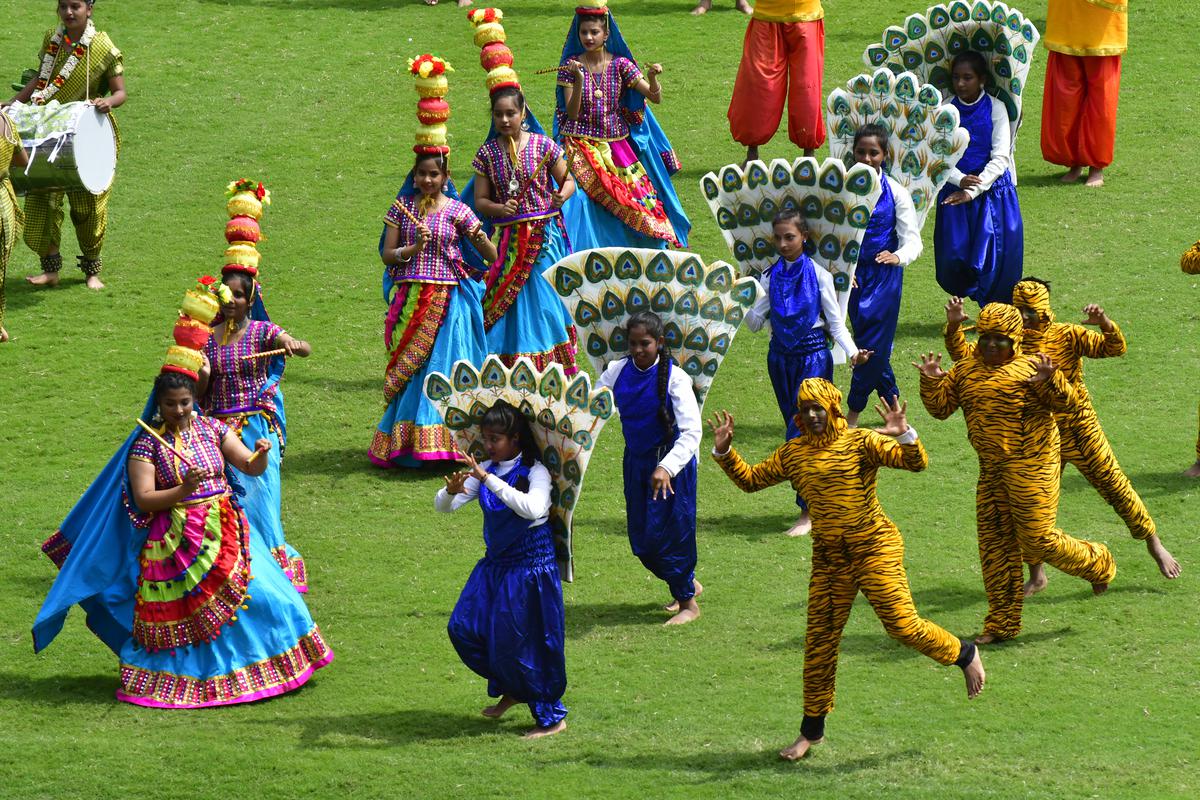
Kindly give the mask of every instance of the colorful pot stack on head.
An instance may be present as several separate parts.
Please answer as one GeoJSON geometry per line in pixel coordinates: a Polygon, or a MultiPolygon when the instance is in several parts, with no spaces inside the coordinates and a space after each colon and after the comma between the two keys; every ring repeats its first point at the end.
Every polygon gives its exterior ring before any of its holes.
{"type": "Polygon", "coordinates": [[[211,323],[220,311],[221,304],[232,301],[230,290],[212,276],[204,276],[185,294],[173,332],[175,344],[169,347],[161,372],[176,372],[196,380],[203,361],[203,350],[212,332],[211,323]]]}
{"type": "Polygon", "coordinates": [[[480,62],[487,74],[485,80],[490,95],[504,87],[521,88],[517,74],[513,68],[514,61],[512,52],[506,44],[506,33],[501,23],[504,13],[498,8],[481,8],[468,12],[467,17],[475,29],[474,44],[481,49],[480,62]]]}
{"type": "Polygon", "coordinates": [[[270,205],[270,193],[262,183],[240,178],[228,184],[226,209],[229,216],[225,229],[225,236],[228,246],[224,254],[223,276],[233,272],[243,272],[256,279],[261,256],[256,244],[264,238],[259,223],[265,206],[270,205]]]}
{"type": "Polygon", "coordinates": [[[605,16],[609,13],[607,0],[583,0],[576,8],[576,14],[583,16],[605,16]]]}
{"type": "Polygon", "coordinates": [[[447,130],[446,123],[450,116],[450,107],[445,99],[449,88],[446,73],[454,71],[451,65],[442,59],[429,54],[424,54],[409,61],[409,69],[414,78],[415,88],[420,98],[417,105],[417,116],[419,124],[415,137],[414,152],[420,154],[434,154],[447,155],[451,152],[447,142],[447,130]]]}

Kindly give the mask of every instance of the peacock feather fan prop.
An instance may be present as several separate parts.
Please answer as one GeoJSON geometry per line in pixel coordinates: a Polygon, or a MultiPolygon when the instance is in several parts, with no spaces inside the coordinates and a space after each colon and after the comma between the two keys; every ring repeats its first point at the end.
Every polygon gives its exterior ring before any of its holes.
{"type": "Polygon", "coordinates": [[[492,354],[479,369],[467,360],[456,361],[450,377],[434,371],[426,378],[424,393],[442,415],[460,449],[480,461],[487,458],[479,425],[483,415],[497,400],[504,400],[521,411],[529,421],[541,455],[540,459],[552,477],[550,522],[555,538],[557,557],[564,580],[573,581],[572,515],[580,495],[586,469],[601,429],[614,412],[614,401],[609,388],[593,389],[590,376],[582,372],[571,378],[564,377],[561,365],[552,362],[544,371],[538,371],[528,358],[521,358],[510,368],[492,354]]]}
{"type": "Polygon", "coordinates": [[[920,80],[931,84],[948,97],[952,95],[950,80],[950,62],[957,54],[969,50],[977,51],[985,57],[991,72],[989,92],[1006,107],[1013,130],[1013,149],[1021,118],[1022,98],[1040,34],[1035,25],[1018,9],[991,0],[955,1],[931,6],[923,13],[913,13],[902,24],[887,27],[880,42],[867,46],[863,59],[871,68],[886,67],[898,74],[905,71],[915,73],[920,80]]]}
{"type": "Polygon", "coordinates": [[[969,133],[961,127],[957,107],[943,101],[942,93],[933,84],[923,83],[911,72],[894,73],[886,67],[881,67],[872,74],[863,73],[850,80],[844,88],[834,89],[827,98],[827,124],[831,156],[842,159],[848,167],[854,164],[853,146],[855,132],[866,124],[877,123],[889,131],[888,152],[885,164],[889,174],[909,191],[915,207],[919,228],[923,226],[929,211],[935,206],[938,193],[969,144],[969,133]]]}
{"type": "Polygon", "coordinates": [[[881,193],[880,178],[870,167],[858,163],[848,168],[840,159],[826,158],[820,165],[813,157],[801,157],[792,162],[777,158],[768,165],[756,160],[748,162],[744,170],[739,164],[731,164],[701,177],[701,189],[742,275],[758,275],[778,258],[774,245],[772,223],[776,214],[783,209],[798,209],[805,219],[810,232],[804,247],[811,258],[832,273],[843,313],[847,307],[860,245],[868,222],[881,193]]]}
{"type": "Polygon", "coordinates": [[[571,254],[543,273],[572,314],[582,346],[594,370],[599,375],[608,363],[628,355],[627,333],[624,324],[629,315],[642,311],[653,311],[664,320],[664,336],[673,356],[692,381],[698,404],[703,407],[704,399],[745,315],[763,289],[754,278],[739,278],[732,266],[719,261],[706,265],[700,256],[689,252],[651,249],[599,248],[571,254]]]}

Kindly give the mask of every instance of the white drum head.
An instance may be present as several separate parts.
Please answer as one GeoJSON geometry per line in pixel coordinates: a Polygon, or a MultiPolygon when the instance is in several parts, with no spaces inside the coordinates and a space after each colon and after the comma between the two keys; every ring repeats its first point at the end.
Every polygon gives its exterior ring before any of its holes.
{"type": "Polygon", "coordinates": [[[89,108],[80,115],[73,144],[77,172],[85,188],[93,194],[100,194],[109,189],[114,179],[117,155],[114,131],[109,116],[89,108]]]}

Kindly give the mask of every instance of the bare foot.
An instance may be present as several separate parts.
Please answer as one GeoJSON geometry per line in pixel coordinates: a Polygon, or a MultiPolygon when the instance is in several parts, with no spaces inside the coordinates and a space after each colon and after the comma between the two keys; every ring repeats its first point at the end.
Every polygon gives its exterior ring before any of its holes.
{"type": "Polygon", "coordinates": [[[984,632],[974,639],[974,643],[977,645],[988,645],[1000,641],[1001,638],[992,633],[984,632]]]}
{"type": "Polygon", "coordinates": [[[779,755],[783,760],[796,761],[804,758],[811,748],[816,745],[821,743],[823,739],[810,741],[802,735],[790,746],[780,751],[779,755]]]}
{"type": "Polygon", "coordinates": [[[1193,478],[1200,477],[1200,459],[1198,459],[1191,467],[1184,471],[1183,475],[1187,477],[1191,477],[1193,478]]]}
{"type": "Polygon", "coordinates": [[[1084,184],[1086,187],[1097,188],[1104,185],[1103,168],[1091,167],[1088,176],[1084,184]]]}
{"type": "Polygon", "coordinates": [[[496,704],[484,708],[481,712],[483,716],[494,719],[498,719],[504,715],[509,709],[516,705],[520,704],[521,701],[508,695],[504,695],[496,704]]]}
{"type": "Polygon", "coordinates": [[[1064,183],[1076,183],[1083,174],[1083,167],[1072,167],[1068,172],[1061,176],[1060,181],[1064,183]]]}
{"type": "Polygon", "coordinates": [[[1029,580],[1024,583],[1024,597],[1028,598],[1033,596],[1047,587],[1048,581],[1043,564],[1030,564],[1030,575],[1029,580]]]}
{"type": "Polygon", "coordinates": [[[458,0],[457,5],[459,7],[467,7],[472,5],[473,0],[458,0]]]}
{"type": "Polygon", "coordinates": [[[106,287],[96,274],[87,276],[85,284],[87,288],[98,291],[106,287]]]}
{"type": "MultiPolygon", "coordinates": [[[[670,603],[664,606],[664,610],[673,614],[679,611],[679,602],[673,599],[670,603]]],[[[694,597],[698,597],[703,593],[704,588],[698,580],[693,579],[694,593],[694,597]]]]}
{"type": "Polygon", "coordinates": [[[1181,568],[1178,562],[1162,544],[1158,537],[1154,535],[1147,540],[1147,549],[1151,556],[1157,564],[1163,576],[1168,579],[1176,579],[1181,573],[1181,568]]]}
{"type": "Polygon", "coordinates": [[[546,727],[536,727],[524,734],[522,738],[529,740],[555,735],[565,730],[567,726],[565,719],[552,726],[546,727]]]}
{"type": "Polygon", "coordinates": [[[44,272],[40,274],[32,276],[26,276],[25,280],[30,284],[36,286],[54,286],[58,284],[59,280],[59,275],[55,272],[44,272]]]}
{"type": "Polygon", "coordinates": [[[792,537],[804,536],[810,533],[812,529],[811,517],[806,510],[792,526],[786,531],[786,535],[792,537]]]}
{"type": "Polygon", "coordinates": [[[860,415],[861,412],[857,412],[849,409],[846,416],[847,426],[850,428],[857,428],[860,415]]]}
{"type": "Polygon", "coordinates": [[[700,610],[694,598],[680,602],[680,610],[663,624],[667,626],[684,625],[699,618],[700,610]]]}
{"type": "Polygon", "coordinates": [[[966,684],[968,699],[975,699],[983,690],[986,679],[986,675],[978,649],[976,649],[973,659],[964,669],[964,673],[966,684]]]}
{"type": "Polygon", "coordinates": [[[736,0],[735,5],[736,10],[744,14],[751,15],[754,13],[754,9],[747,0],[736,0]]]}
{"type": "Polygon", "coordinates": [[[1104,583],[1093,583],[1092,587],[1094,595],[1099,596],[1106,592],[1109,586],[1105,581],[1104,583]]]}
{"type": "Polygon", "coordinates": [[[0,343],[4,343],[9,341],[10,337],[6,330],[2,327],[0,327],[0,343]]]}
{"type": "Polygon", "coordinates": [[[694,16],[704,15],[711,10],[712,4],[712,0],[700,0],[690,13],[694,16]]]}

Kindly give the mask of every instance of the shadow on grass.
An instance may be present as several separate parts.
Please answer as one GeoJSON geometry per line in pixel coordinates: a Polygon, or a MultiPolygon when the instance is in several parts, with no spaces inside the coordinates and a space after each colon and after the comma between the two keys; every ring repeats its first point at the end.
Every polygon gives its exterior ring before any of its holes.
{"type": "MultiPolygon", "coordinates": [[[[731,773],[770,770],[782,773],[799,771],[807,775],[830,776],[885,769],[895,770],[901,763],[925,758],[925,754],[913,748],[883,753],[876,753],[845,761],[832,761],[829,754],[819,747],[813,751],[813,755],[798,762],[787,762],[778,757],[778,751],[792,742],[780,740],[778,749],[767,749],[760,752],[746,751],[715,752],[709,748],[695,754],[648,753],[640,754],[623,754],[612,751],[586,755],[582,759],[588,766],[633,769],[661,772],[696,772],[728,778],[731,773]]],[[[578,761],[578,755],[570,760],[578,761]]]]}
{"type": "Polygon", "coordinates": [[[1055,605],[1067,603],[1092,601],[1102,602],[1104,597],[1125,594],[1147,594],[1164,595],[1168,593],[1165,588],[1140,584],[1133,584],[1125,583],[1112,586],[1100,597],[1095,596],[1089,585],[1079,579],[1062,574],[1054,575],[1050,572],[1052,585],[1056,580],[1069,581],[1079,588],[1066,594],[1058,594],[1048,595],[1044,592],[1025,600],[1024,605],[1026,609],[1034,608],[1040,605],[1055,605]]]}
{"type": "MultiPolygon", "coordinates": [[[[504,721],[498,723],[480,716],[463,713],[454,714],[436,710],[418,709],[405,709],[375,713],[306,717],[287,720],[281,724],[300,726],[300,746],[307,749],[382,749],[420,742],[457,739],[487,735],[504,731],[504,721]]],[[[513,709],[505,719],[526,722],[529,718],[523,706],[513,709]]],[[[276,721],[261,720],[258,724],[281,725],[276,721]]]]}
{"type": "Polygon", "coordinates": [[[1192,465],[1183,463],[1186,459],[1186,454],[1178,460],[1182,465],[1179,469],[1168,471],[1130,473],[1129,477],[1140,496],[1147,497],[1156,497],[1183,492],[1195,492],[1200,491],[1200,480],[1183,475],[1183,470],[1192,465]]]}
{"type": "MultiPolygon", "coordinates": [[[[705,535],[718,536],[735,536],[745,541],[756,542],[777,538],[784,539],[788,538],[785,533],[796,521],[798,514],[794,501],[794,495],[788,495],[788,499],[777,504],[764,503],[762,507],[749,514],[705,515],[701,528],[705,535]]],[[[794,537],[799,542],[808,537],[794,537]]],[[[807,546],[804,554],[810,553],[807,546]]]]}
{"type": "Polygon", "coordinates": [[[339,476],[354,474],[375,474],[384,480],[408,483],[426,482],[452,472],[458,467],[452,462],[438,462],[434,465],[412,468],[396,467],[388,469],[378,467],[369,461],[365,447],[347,447],[327,450],[288,451],[283,462],[283,475],[291,474],[339,476]]]}
{"type": "Polygon", "coordinates": [[[109,705],[116,705],[115,693],[118,685],[116,670],[112,674],[90,675],[58,675],[32,679],[23,673],[0,673],[0,700],[5,700],[61,706],[73,703],[87,703],[109,705]]]}
{"type": "Polygon", "coordinates": [[[912,592],[914,603],[920,615],[928,617],[941,613],[956,611],[978,605],[982,608],[986,605],[986,597],[982,585],[975,587],[964,586],[928,588],[912,592]]]}
{"type": "MultiPolygon", "coordinates": [[[[573,603],[566,606],[566,635],[568,639],[577,639],[585,636],[595,629],[628,625],[651,625],[664,623],[669,617],[660,604],[653,603],[601,602],[599,603],[573,603]]],[[[664,597],[664,603],[669,597],[664,597]]]]}

